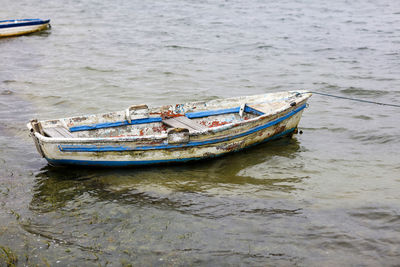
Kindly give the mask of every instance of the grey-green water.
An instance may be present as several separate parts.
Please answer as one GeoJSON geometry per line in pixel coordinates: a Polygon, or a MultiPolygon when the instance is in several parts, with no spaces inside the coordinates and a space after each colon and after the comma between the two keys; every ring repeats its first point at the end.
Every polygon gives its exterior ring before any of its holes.
{"type": "Polygon", "coordinates": [[[353,102],[314,95],[299,125],[305,134],[263,145],[223,158],[186,165],[123,169],[60,169],[49,167],[36,151],[25,126],[30,118],[42,119],[118,110],[133,104],[157,105],[288,90],[304,89],[400,105],[400,4],[396,1],[216,1],[165,1],[91,0],[17,1],[1,0],[0,19],[38,17],[52,19],[52,30],[32,35],[0,40],[0,264],[68,266],[186,265],[231,266],[243,265],[258,266],[274,265],[327,266],[348,265],[395,266],[400,264],[400,157],[399,108],[353,102]]]}

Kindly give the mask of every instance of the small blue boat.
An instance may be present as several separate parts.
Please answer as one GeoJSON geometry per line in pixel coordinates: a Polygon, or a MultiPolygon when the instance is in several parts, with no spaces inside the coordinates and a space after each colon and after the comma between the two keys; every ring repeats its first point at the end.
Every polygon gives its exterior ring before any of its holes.
{"type": "Polygon", "coordinates": [[[31,33],[47,29],[49,27],[50,19],[45,20],[39,19],[21,19],[17,20],[4,20],[0,21],[0,37],[4,37],[17,36],[31,33]]]}

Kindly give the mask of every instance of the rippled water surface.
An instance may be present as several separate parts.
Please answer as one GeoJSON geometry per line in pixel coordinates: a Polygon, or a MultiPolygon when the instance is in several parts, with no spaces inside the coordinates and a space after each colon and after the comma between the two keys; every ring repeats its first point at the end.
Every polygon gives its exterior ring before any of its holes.
{"type": "Polygon", "coordinates": [[[50,167],[37,153],[25,127],[30,118],[46,119],[117,110],[136,104],[156,105],[289,90],[305,89],[348,97],[400,105],[400,6],[398,1],[254,1],[169,1],[88,0],[18,1],[1,0],[0,19],[39,17],[51,19],[52,28],[48,31],[21,37],[0,39],[0,264],[68,266],[189,265],[225,266],[236,265],[262,266],[269,265],[331,266],[344,265],[394,266],[400,264],[400,157],[399,108],[362,103],[313,95],[299,125],[304,134],[268,143],[227,157],[192,164],[128,169],[79,169],[50,167]]]}

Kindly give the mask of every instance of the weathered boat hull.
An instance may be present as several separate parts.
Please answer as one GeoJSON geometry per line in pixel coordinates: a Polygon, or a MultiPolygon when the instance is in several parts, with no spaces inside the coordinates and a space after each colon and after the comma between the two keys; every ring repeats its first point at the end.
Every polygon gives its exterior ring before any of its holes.
{"type": "Polygon", "coordinates": [[[307,95],[296,103],[271,116],[260,116],[241,123],[225,125],[194,133],[189,135],[187,140],[181,142],[170,141],[168,137],[134,138],[130,137],[120,138],[109,138],[83,139],[77,142],[72,138],[68,139],[57,139],[46,137],[37,132],[33,131],[33,137],[39,151],[51,165],[74,165],[97,166],[131,166],[192,161],[216,157],[237,151],[293,133],[297,128],[303,111],[306,106],[307,95]]]}
{"type": "MultiPolygon", "coordinates": [[[[148,158],[157,155],[154,153],[149,153],[147,161],[146,159],[137,160],[138,157],[142,157],[143,153],[132,153],[130,159],[127,160],[126,157],[118,159],[110,154],[103,160],[93,160],[93,155],[87,155],[87,159],[52,159],[46,158],[50,165],[57,166],[75,165],[84,166],[114,167],[125,167],[134,166],[163,164],[176,163],[182,163],[213,158],[223,156],[230,153],[237,152],[241,150],[285,136],[293,134],[296,128],[293,128],[272,136],[257,142],[251,142],[250,144],[242,143],[243,145],[233,142],[226,144],[220,144],[228,148],[231,146],[237,149],[219,149],[218,153],[212,153],[213,147],[196,148],[196,153],[190,154],[185,157],[180,158],[183,153],[174,153],[176,157],[169,157],[163,153],[164,155],[157,160],[148,158]],[[194,154],[198,154],[198,157],[194,157],[194,154]]],[[[187,152],[184,149],[183,152],[187,152]]]]}
{"type": "Polygon", "coordinates": [[[48,28],[50,20],[32,19],[27,19],[23,20],[12,20],[0,21],[0,37],[9,37],[23,35],[44,30],[48,28]]]}

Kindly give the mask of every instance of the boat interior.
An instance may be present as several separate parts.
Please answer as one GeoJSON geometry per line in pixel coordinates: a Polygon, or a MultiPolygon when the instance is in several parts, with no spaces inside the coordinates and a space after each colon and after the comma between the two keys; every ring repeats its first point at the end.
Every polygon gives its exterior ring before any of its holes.
{"type": "Polygon", "coordinates": [[[148,109],[147,105],[134,105],[123,111],[92,115],[72,117],[56,120],[51,120],[36,122],[39,126],[38,132],[47,137],[56,138],[99,138],[143,136],[158,136],[167,134],[169,130],[174,128],[185,129],[190,133],[203,132],[212,128],[230,124],[234,124],[252,119],[265,114],[275,114],[279,110],[285,110],[293,100],[293,96],[283,95],[278,95],[285,98],[284,102],[280,97],[278,101],[260,99],[256,96],[250,99],[236,98],[220,100],[214,100],[206,102],[195,102],[178,105],[170,105],[148,109]]]}
{"type": "Polygon", "coordinates": [[[58,138],[94,138],[117,137],[142,136],[148,136],[166,134],[169,129],[174,128],[180,128],[187,129],[191,133],[204,131],[211,128],[233,123],[232,124],[251,119],[265,114],[257,110],[252,109],[246,106],[241,108],[233,109],[216,110],[204,112],[195,112],[184,114],[175,114],[171,116],[162,116],[136,117],[130,121],[126,120],[117,121],[106,123],[99,123],[69,127],[60,126],[43,128],[44,136],[58,138]]]}

